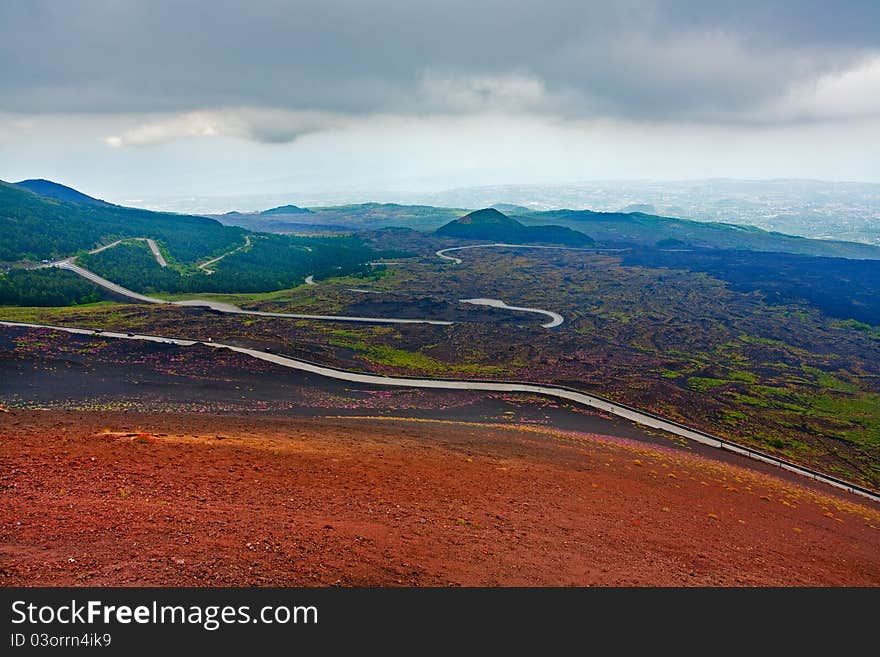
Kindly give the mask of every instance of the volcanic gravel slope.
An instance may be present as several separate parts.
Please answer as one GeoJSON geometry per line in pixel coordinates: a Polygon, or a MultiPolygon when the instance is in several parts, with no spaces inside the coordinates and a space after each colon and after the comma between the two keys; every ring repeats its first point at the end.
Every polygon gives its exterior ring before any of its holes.
{"type": "Polygon", "coordinates": [[[671,448],[554,429],[383,419],[292,418],[268,415],[206,415],[39,411],[0,412],[0,585],[752,585],[880,585],[880,509],[860,500],[671,448]]]}

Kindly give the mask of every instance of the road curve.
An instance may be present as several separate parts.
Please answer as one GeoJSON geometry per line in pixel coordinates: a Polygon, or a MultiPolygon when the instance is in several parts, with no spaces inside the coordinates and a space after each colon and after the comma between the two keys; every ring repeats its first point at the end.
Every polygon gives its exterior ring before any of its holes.
{"type": "Polygon", "coordinates": [[[599,251],[620,251],[624,249],[600,249],[585,247],[576,247],[545,245],[530,245],[503,243],[485,243],[480,244],[446,248],[435,252],[435,255],[443,259],[454,262],[454,264],[461,264],[462,260],[456,257],[446,255],[447,252],[482,248],[499,248],[544,249],[594,252],[599,251]]]}
{"type": "MultiPolygon", "coordinates": [[[[462,264],[462,259],[452,256],[446,255],[448,252],[480,248],[495,247],[572,250],[579,251],[591,251],[596,250],[576,247],[528,245],[522,245],[503,243],[488,243],[484,244],[470,245],[441,249],[435,252],[438,257],[450,261],[454,264],[462,264]]],[[[462,299],[461,302],[479,305],[487,305],[513,311],[540,313],[550,317],[551,321],[540,326],[544,328],[551,328],[561,325],[565,319],[559,314],[552,311],[525,307],[511,306],[501,301],[494,299],[476,298],[478,299],[462,299]]]]}
{"type": "MultiPolygon", "coordinates": [[[[70,271],[92,282],[121,296],[144,303],[161,304],[207,308],[220,313],[259,316],[276,318],[365,323],[422,324],[443,326],[452,325],[452,321],[399,318],[388,318],[267,312],[243,310],[235,305],[206,299],[195,299],[170,301],[138,293],[102,277],[74,263],[75,255],[67,258],[43,265],[42,267],[54,267],[70,271]]],[[[507,310],[538,313],[549,316],[551,321],[540,326],[544,328],[551,328],[562,324],[564,320],[561,315],[550,311],[524,307],[510,306],[501,301],[492,299],[470,299],[461,301],[480,305],[489,305],[507,310]]],[[[126,241],[145,241],[161,266],[168,266],[154,240],[150,238],[138,237],[121,239],[89,251],[90,254],[98,253],[116,246],[126,241]]],[[[251,246],[250,236],[245,235],[245,244],[216,258],[197,266],[208,275],[214,272],[205,268],[233,253],[251,246]]],[[[484,246],[518,246],[502,244],[488,244],[450,248],[442,251],[466,249],[484,246]]],[[[317,285],[312,274],[305,279],[306,285],[317,285]]],[[[440,250],[436,254],[443,258],[455,260],[460,263],[460,259],[447,257],[440,250]]],[[[524,247],[528,248],[556,248],[554,247],[524,247]]]]}
{"type": "MultiPolygon", "coordinates": [[[[162,267],[167,267],[167,262],[158,247],[157,243],[152,238],[138,237],[120,239],[88,251],[90,255],[99,253],[129,241],[142,241],[146,243],[157,262],[162,267]]],[[[71,256],[67,258],[42,265],[37,268],[57,267],[64,263],[72,263],[76,256],[71,256]]]]}
{"type": "Polygon", "coordinates": [[[564,318],[560,314],[550,311],[535,308],[514,306],[509,305],[502,301],[497,299],[485,298],[474,298],[470,299],[464,299],[458,300],[462,303],[477,305],[483,305],[512,311],[542,314],[549,317],[551,321],[540,325],[544,328],[552,328],[560,325],[564,322],[564,318]]]}
{"type": "Polygon", "coordinates": [[[72,272],[102,287],[122,296],[143,302],[150,303],[162,304],[167,302],[163,300],[138,293],[123,287],[108,280],[86,269],[75,264],[70,260],[64,260],[53,263],[53,266],[72,272]]]}
{"type": "MultiPolygon", "coordinates": [[[[856,494],[876,502],[880,502],[880,493],[836,478],[704,432],[610,400],[564,387],[537,383],[414,378],[386,376],[347,371],[252,349],[214,342],[201,342],[205,345],[219,349],[227,349],[288,368],[311,373],[324,377],[364,384],[397,387],[534,394],[561,399],[609,413],[645,426],[665,431],[701,444],[729,451],[788,471],[842,490],[856,494]]],[[[82,335],[99,335],[105,338],[136,340],[190,346],[202,341],[157,336],[121,333],[109,331],[26,323],[0,321],[0,326],[47,329],[82,335]]]]}
{"type": "Polygon", "coordinates": [[[69,260],[63,260],[51,264],[55,267],[73,272],[88,280],[117,294],[144,303],[199,307],[204,307],[220,313],[289,319],[298,319],[363,323],[388,324],[423,324],[444,326],[451,325],[452,321],[399,318],[385,318],[350,316],[302,314],[253,311],[245,310],[231,304],[204,299],[197,299],[170,301],[141,294],[123,287],[73,263],[69,260]]]}

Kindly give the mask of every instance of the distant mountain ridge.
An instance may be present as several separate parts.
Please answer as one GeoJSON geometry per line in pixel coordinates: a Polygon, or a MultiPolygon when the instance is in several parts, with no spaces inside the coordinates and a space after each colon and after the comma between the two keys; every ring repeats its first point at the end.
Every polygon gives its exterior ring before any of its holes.
{"type": "Polygon", "coordinates": [[[313,214],[312,210],[294,205],[285,205],[261,211],[259,215],[282,215],[305,214],[313,214]]]}
{"type": "Polygon", "coordinates": [[[109,206],[114,205],[102,200],[87,195],[73,188],[51,181],[43,179],[28,179],[16,183],[12,183],[14,186],[22,188],[45,197],[53,198],[62,201],[76,203],[82,205],[98,205],[109,206]]]}
{"type": "Polygon", "coordinates": [[[813,239],[764,230],[758,227],[727,223],[697,221],[642,213],[602,212],[563,209],[561,210],[537,211],[513,215],[515,219],[526,225],[562,225],[577,230],[586,230],[597,241],[607,245],[635,245],[654,246],[672,243],[685,247],[731,249],[778,252],[827,257],[844,257],[854,259],[880,259],[880,247],[863,243],[813,239]]]}
{"type": "MultiPolygon", "coordinates": [[[[492,207],[524,226],[561,226],[589,235],[598,243],[609,246],[626,246],[639,245],[666,248],[704,248],[735,249],[857,259],[880,260],[880,246],[856,242],[806,238],[739,224],[698,221],[640,212],[606,212],[566,209],[542,211],[509,204],[497,203],[492,207]]],[[[363,203],[348,205],[310,208],[312,214],[300,214],[296,221],[354,231],[368,231],[391,227],[405,227],[432,234],[450,222],[470,213],[468,209],[387,203],[363,203]]],[[[249,229],[273,232],[289,232],[289,228],[271,221],[274,217],[255,213],[246,215],[214,215],[224,223],[244,226],[249,229]]],[[[544,239],[565,240],[565,235],[551,236],[545,234],[544,239]]],[[[529,235],[525,241],[535,240],[529,235]]]]}
{"type": "MultiPolygon", "coordinates": [[[[214,215],[222,224],[240,226],[253,230],[279,233],[369,231],[389,227],[406,227],[429,233],[443,228],[447,232],[492,235],[474,238],[498,241],[541,241],[560,244],[585,243],[584,236],[607,246],[646,246],[674,249],[703,248],[734,249],[856,259],[880,260],[880,246],[863,243],[800,237],[739,224],[697,221],[638,212],[599,212],[588,210],[560,210],[540,211],[510,204],[497,203],[493,209],[517,224],[504,223],[491,228],[468,228],[468,223],[445,229],[449,223],[475,213],[466,209],[389,203],[364,203],[351,205],[307,208],[287,204],[258,213],[214,215]],[[525,230],[542,227],[542,232],[525,230]]],[[[193,221],[207,221],[193,216],[154,212],[114,205],[52,181],[36,179],[0,185],[0,260],[13,261],[27,253],[31,257],[67,254],[73,249],[95,246],[97,242],[79,242],[85,227],[94,238],[137,236],[131,230],[145,231],[145,221],[155,221],[160,226],[194,226],[193,221]],[[18,216],[24,206],[35,206],[35,199],[43,199],[42,207],[35,215],[49,217],[45,222],[35,221],[28,234],[23,223],[6,221],[18,216]],[[79,222],[91,212],[91,222],[103,224],[101,228],[80,223],[72,228],[65,226],[61,216],[46,203],[64,204],[62,214],[68,213],[79,222]],[[28,196],[11,197],[11,189],[28,196]]],[[[211,228],[204,246],[210,254],[221,231],[211,228]]],[[[181,246],[193,254],[203,251],[203,245],[191,242],[181,246]]]]}
{"type": "Polygon", "coordinates": [[[589,236],[581,232],[567,227],[555,225],[527,226],[516,220],[493,208],[485,208],[465,215],[446,224],[435,231],[438,236],[497,241],[498,242],[525,243],[541,242],[564,245],[587,246],[594,244],[594,240],[589,236]]]}

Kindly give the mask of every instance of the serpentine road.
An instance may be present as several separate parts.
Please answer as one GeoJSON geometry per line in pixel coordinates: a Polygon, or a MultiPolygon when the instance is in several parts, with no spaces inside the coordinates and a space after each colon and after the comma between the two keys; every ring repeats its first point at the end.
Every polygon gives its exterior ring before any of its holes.
{"type": "Polygon", "coordinates": [[[461,264],[463,261],[459,258],[452,256],[444,255],[448,252],[483,248],[499,248],[497,247],[528,249],[543,249],[596,252],[621,251],[625,249],[602,249],[579,247],[556,246],[542,245],[530,245],[503,243],[487,243],[446,248],[435,252],[435,255],[446,260],[451,261],[455,264],[461,264]]]}
{"type": "Polygon", "coordinates": [[[56,267],[73,272],[90,281],[115,293],[140,302],[156,304],[165,304],[183,306],[204,307],[225,314],[244,315],[277,318],[351,322],[364,323],[420,324],[441,325],[452,325],[450,321],[396,318],[382,318],[351,316],[301,314],[257,311],[245,310],[231,304],[204,299],[197,299],[170,301],[141,294],[123,287],[99,276],[93,272],[74,264],[68,260],[52,263],[56,267]]]}
{"type": "MultiPolygon", "coordinates": [[[[195,307],[204,307],[220,313],[258,316],[276,318],[371,323],[451,325],[451,321],[400,318],[381,318],[354,316],[324,315],[248,311],[231,304],[205,299],[197,299],[170,301],[138,293],[102,277],[74,263],[75,255],[67,258],[43,265],[43,267],[54,267],[72,272],[118,295],[140,302],[155,304],[165,304],[195,307]]],[[[507,310],[542,314],[550,317],[550,321],[541,325],[544,328],[552,328],[562,324],[565,318],[555,312],[539,309],[509,305],[498,299],[475,298],[459,300],[463,303],[490,306],[507,310]]],[[[154,240],[150,238],[138,237],[122,239],[89,251],[90,254],[96,254],[116,246],[126,241],[145,241],[161,266],[168,266],[154,240]]],[[[537,246],[498,244],[485,244],[444,249],[435,253],[440,257],[460,263],[460,259],[442,255],[446,251],[493,246],[520,246],[524,248],[558,248],[537,246]]],[[[250,236],[245,236],[245,244],[218,257],[197,266],[207,274],[215,273],[208,266],[236,252],[252,246],[250,236]]],[[[305,284],[312,286],[318,285],[314,280],[314,275],[305,278],[305,284]]],[[[399,264],[393,263],[371,263],[372,264],[399,264]]]]}
{"type": "MultiPolygon", "coordinates": [[[[289,319],[298,319],[363,323],[451,325],[451,321],[400,318],[383,318],[352,316],[302,314],[255,311],[245,310],[231,304],[205,299],[197,299],[170,301],[138,293],[106,279],[74,263],[71,257],[53,262],[45,266],[54,267],[72,272],[116,294],[144,303],[200,307],[206,307],[219,313],[289,319]]],[[[123,239],[90,252],[96,253],[122,243],[123,239]]]]}
{"type": "Polygon", "coordinates": [[[648,427],[659,429],[701,444],[721,449],[772,465],[825,484],[880,502],[879,493],[810,469],[663,418],[595,395],[591,395],[566,387],[526,382],[435,379],[396,377],[368,374],[337,369],[272,353],[220,343],[149,335],[143,335],[38,324],[0,321],[0,326],[53,330],[82,335],[98,335],[103,338],[135,340],[178,345],[183,347],[201,344],[217,349],[227,349],[281,366],[330,378],[364,384],[397,387],[534,394],[565,400],[612,414],[648,427]]]}
{"type": "MultiPolygon", "coordinates": [[[[125,242],[134,241],[141,241],[145,242],[156,260],[160,267],[167,267],[167,262],[158,247],[157,243],[152,238],[138,237],[133,238],[126,238],[120,239],[103,246],[88,251],[88,254],[96,254],[114,247],[125,242]]],[[[40,268],[59,266],[60,263],[71,262],[76,256],[72,256],[68,258],[43,265],[40,268]]]]}
{"type": "Polygon", "coordinates": [[[562,324],[564,320],[562,316],[555,312],[533,308],[508,305],[501,300],[488,298],[475,298],[471,299],[461,299],[460,302],[475,305],[483,305],[512,311],[542,314],[550,317],[550,321],[541,325],[544,328],[552,328],[562,324]]]}

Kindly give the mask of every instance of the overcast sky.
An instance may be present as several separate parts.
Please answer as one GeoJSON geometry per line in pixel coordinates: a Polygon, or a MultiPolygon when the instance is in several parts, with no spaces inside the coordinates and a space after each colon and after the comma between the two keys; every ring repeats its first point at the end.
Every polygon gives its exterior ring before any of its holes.
{"type": "Polygon", "coordinates": [[[0,179],[51,178],[112,201],[132,201],[141,197],[292,193],[334,190],[395,190],[427,191],[460,186],[631,178],[780,177],[880,181],[880,1],[592,2],[585,0],[347,0],[293,1],[0,0],[0,179]]]}

